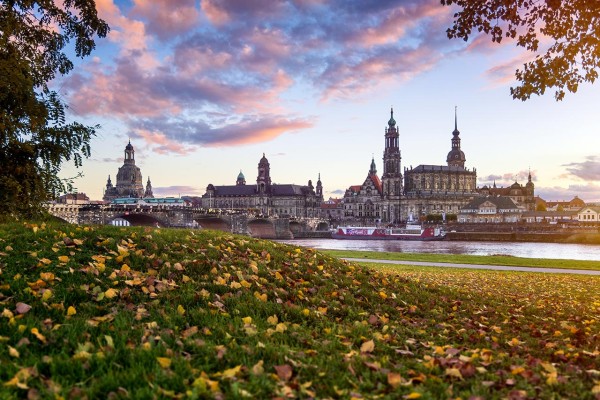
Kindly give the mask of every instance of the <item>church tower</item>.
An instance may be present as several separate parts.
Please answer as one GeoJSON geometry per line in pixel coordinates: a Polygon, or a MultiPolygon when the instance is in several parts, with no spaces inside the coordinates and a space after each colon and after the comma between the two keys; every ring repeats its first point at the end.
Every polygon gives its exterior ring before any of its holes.
{"type": "Polygon", "coordinates": [[[461,140],[459,136],[460,132],[457,128],[457,107],[455,107],[455,128],[453,132],[452,131],[453,137],[451,140],[452,144],[451,150],[448,154],[447,158],[447,162],[449,167],[455,166],[464,168],[466,159],[464,153],[461,149],[460,144],[461,140]]]}
{"type": "Polygon", "coordinates": [[[323,194],[323,191],[322,182],[320,178],[320,172],[318,175],[318,178],[316,186],[316,195],[321,198],[322,198],[323,194]]]}
{"type": "MultiPolygon", "coordinates": [[[[388,126],[385,130],[385,148],[383,156],[383,160],[384,168],[382,178],[383,194],[386,199],[393,198],[398,199],[402,193],[401,155],[399,147],[399,133],[393,115],[393,107],[391,110],[391,116],[388,122],[388,126]]],[[[372,168],[374,168],[374,159],[372,163],[372,168]]]]}
{"type": "Polygon", "coordinates": [[[241,170],[237,177],[236,183],[236,187],[237,186],[245,185],[246,183],[245,177],[241,170]]]}
{"type": "Polygon", "coordinates": [[[271,184],[270,171],[270,165],[263,152],[263,156],[259,162],[258,167],[257,185],[257,189],[258,193],[269,193],[271,184]]]}
{"type": "Polygon", "coordinates": [[[148,177],[144,195],[144,198],[154,198],[153,193],[150,177],[148,177]]]}

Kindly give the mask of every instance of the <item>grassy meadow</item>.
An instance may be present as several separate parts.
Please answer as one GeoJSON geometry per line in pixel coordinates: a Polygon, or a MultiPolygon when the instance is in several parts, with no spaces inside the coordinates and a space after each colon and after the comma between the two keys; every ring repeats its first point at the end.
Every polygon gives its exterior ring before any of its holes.
{"type": "Polygon", "coordinates": [[[245,398],[418,399],[509,399],[600,398],[600,277],[454,270],[420,267],[360,266],[312,250],[218,232],[143,228],[81,227],[56,224],[0,223],[0,398],[93,398],[238,399],[245,398]]]}

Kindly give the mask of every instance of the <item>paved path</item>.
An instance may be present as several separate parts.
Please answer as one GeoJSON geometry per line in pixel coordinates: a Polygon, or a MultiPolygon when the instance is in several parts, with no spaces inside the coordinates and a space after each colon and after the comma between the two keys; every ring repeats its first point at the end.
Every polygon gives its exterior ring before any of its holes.
{"type": "Polygon", "coordinates": [[[596,275],[600,276],[600,271],[594,270],[561,269],[557,268],[530,267],[510,266],[494,265],[472,264],[443,263],[437,262],[402,261],[396,260],[383,260],[360,258],[343,258],[346,260],[353,262],[363,262],[391,264],[425,266],[446,267],[456,268],[479,269],[510,271],[519,271],[530,272],[553,273],[575,274],[584,275],[596,275]]]}

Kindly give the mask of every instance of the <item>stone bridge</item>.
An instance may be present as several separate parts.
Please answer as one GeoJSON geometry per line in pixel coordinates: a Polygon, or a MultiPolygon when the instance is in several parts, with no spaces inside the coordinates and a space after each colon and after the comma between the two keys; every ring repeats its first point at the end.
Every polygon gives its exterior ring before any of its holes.
{"type": "Polygon", "coordinates": [[[166,227],[210,229],[248,235],[259,238],[276,239],[290,239],[296,237],[321,236],[326,238],[330,228],[327,221],[315,218],[265,218],[243,213],[210,213],[205,209],[179,206],[111,205],[102,205],[48,204],[47,209],[50,214],[69,223],[81,225],[120,225],[166,227]]]}

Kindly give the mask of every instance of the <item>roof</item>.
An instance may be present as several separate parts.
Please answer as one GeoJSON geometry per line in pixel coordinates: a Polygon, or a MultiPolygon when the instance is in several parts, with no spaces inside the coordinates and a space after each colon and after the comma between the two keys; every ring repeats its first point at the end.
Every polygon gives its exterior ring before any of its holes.
{"type": "Polygon", "coordinates": [[[468,170],[463,167],[456,166],[434,165],[424,165],[422,164],[410,170],[407,170],[406,173],[415,172],[440,172],[438,171],[447,172],[473,172],[468,170]]]}
{"type": "Polygon", "coordinates": [[[510,197],[500,196],[495,197],[476,197],[470,202],[466,205],[461,208],[460,210],[479,209],[484,202],[490,202],[494,204],[498,210],[509,210],[513,209],[517,211],[518,207],[510,197]]]}
{"type": "MultiPolygon", "coordinates": [[[[223,186],[214,186],[215,196],[252,196],[257,194],[255,185],[227,185],[223,186]]],[[[274,184],[270,186],[270,194],[274,196],[302,196],[310,193],[310,189],[306,186],[291,184],[274,184]]]]}
{"type": "Polygon", "coordinates": [[[382,193],[382,185],[380,179],[377,175],[373,174],[369,174],[369,176],[375,187],[380,194],[382,193]]]}

